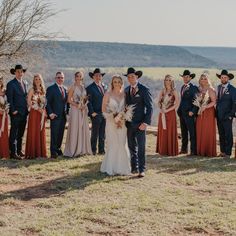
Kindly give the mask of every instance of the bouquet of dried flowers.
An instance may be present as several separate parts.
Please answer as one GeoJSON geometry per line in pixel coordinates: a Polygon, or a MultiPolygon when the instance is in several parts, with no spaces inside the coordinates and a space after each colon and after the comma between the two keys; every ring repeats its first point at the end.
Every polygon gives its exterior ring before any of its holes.
{"type": "Polygon", "coordinates": [[[196,95],[194,100],[193,101],[193,105],[197,106],[199,108],[198,113],[199,116],[202,112],[203,108],[206,108],[207,104],[208,106],[209,100],[209,95],[208,90],[205,94],[203,93],[199,93],[196,95]]]}
{"type": "Polygon", "coordinates": [[[5,96],[0,96],[0,110],[3,115],[2,120],[1,126],[0,129],[0,138],[1,136],[4,131],[5,125],[5,120],[8,114],[10,106],[5,96]]]}

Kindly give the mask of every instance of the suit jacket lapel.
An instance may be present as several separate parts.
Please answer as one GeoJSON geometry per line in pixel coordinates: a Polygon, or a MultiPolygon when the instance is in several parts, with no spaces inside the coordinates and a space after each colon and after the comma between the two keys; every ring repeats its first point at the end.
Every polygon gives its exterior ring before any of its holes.
{"type": "Polygon", "coordinates": [[[97,92],[101,95],[103,96],[103,95],[99,89],[96,83],[94,81],[93,84],[94,82],[94,87],[97,92]]]}
{"type": "MultiPolygon", "coordinates": [[[[25,94],[21,85],[19,81],[15,78],[15,83],[18,88],[19,91],[23,94],[25,94]]],[[[24,87],[24,84],[23,85],[24,87]]]]}

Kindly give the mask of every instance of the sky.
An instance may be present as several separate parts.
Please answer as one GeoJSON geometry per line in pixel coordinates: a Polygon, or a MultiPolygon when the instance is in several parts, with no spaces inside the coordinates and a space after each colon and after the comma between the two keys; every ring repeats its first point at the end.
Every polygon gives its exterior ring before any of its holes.
{"type": "Polygon", "coordinates": [[[51,31],[58,31],[68,38],[66,40],[81,41],[121,42],[128,43],[135,43],[161,45],[207,46],[215,46],[236,47],[236,0],[51,0],[54,9],[59,10],[63,10],[49,22],[48,26],[51,31]]]}

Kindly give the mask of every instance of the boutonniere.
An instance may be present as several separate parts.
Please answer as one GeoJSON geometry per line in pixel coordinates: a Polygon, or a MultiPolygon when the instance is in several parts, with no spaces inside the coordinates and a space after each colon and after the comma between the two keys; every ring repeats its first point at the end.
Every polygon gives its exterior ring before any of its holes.
{"type": "Polygon", "coordinates": [[[188,90],[189,90],[190,86],[189,84],[185,87],[185,91],[188,90]]]}
{"type": "Polygon", "coordinates": [[[101,84],[104,90],[107,90],[108,88],[108,86],[106,84],[102,83],[101,84]]]}
{"type": "Polygon", "coordinates": [[[224,94],[229,94],[228,87],[224,90],[224,94]]]}

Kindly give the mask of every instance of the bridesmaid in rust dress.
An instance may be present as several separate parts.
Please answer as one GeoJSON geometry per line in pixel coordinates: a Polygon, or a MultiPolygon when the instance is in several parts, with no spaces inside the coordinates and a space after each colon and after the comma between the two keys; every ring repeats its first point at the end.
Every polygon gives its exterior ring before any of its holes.
{"type": "Polygon", "coordinates": [[[216,93],[210,82],[208,73],[204,72],[200,77],[199,82],[199,88],[200,94],[199,94],[202,98],[205,105],[200,108],[198,114],[196,125],[197,147],[197,155],[202,156],[207,156],[212,157],[216,156],[216,126],[215,111],[216,97],[216,93]]]}
{"type": "Polygon", "coordinates": [[[5,158],[3,159],[9,158],[9,146],[8,129],[8,106],[6,97],[5,93],[5,89],[2,76],[0,76],[0,158],[5,158]]]}
{"type": "Polygon", "coordinates": [[[160,110],[158,125],[157,138],[156,152],[162,155],[174,156],[178,155],[178,142],[177,127],[176,114],[176,110],[179,104],[179,97],[174,85],[174,79],[171,75],[166,75],[164,81],[164,87],[161,91],[159,96],[158,103],[160,110]]]}
{"type": "Polygon", "coordinates": [[[46,106],[45,89],[44,82],[42,77],[39,73],[34,76],[33,83],[33,88],[31,88],[28,94],[28,104],[30,111],[28,120],[28,124],[26,144],[26,149],[25,154],[26,158],[31,159],[39,157],[47,157],[46,152],[46,138],[45,125],[46,117],[45,104],[46,106]]]}

